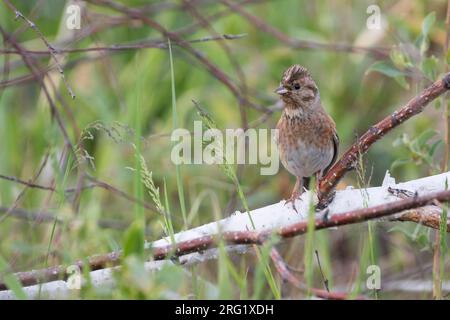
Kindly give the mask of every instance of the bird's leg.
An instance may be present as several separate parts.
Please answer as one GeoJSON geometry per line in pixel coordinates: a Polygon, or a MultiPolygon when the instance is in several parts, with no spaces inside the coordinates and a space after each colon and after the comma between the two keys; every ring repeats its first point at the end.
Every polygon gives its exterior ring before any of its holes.
{"type": "Polygon", "coordinates": [[[319,170],[321,171],[317,171],[315,175],[316,179],[315,184],[316,182],[316,187],[315,185],[316,191],[317,196],[319,193],[319,187],[320,183],[319,183],[322,178],[323,174],[323,170],[319,170]]]}
{"type": "Polygon", "coordinates": [[[295,200],[299,198],[299,197],[303,192],[303,178],[301,177],[296,177],[296,181],[295,185],[291,194],[291,197],[287,200],[285,204],[292,202],[293,209],[298,213],[297,209],[295,205],[295,200]]]}

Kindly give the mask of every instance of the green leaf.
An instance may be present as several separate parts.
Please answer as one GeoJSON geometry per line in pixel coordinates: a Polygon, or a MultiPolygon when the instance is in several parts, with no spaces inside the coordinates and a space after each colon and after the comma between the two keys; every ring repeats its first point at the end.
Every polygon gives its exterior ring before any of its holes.
{"type": "Polygon", "coordinates": [[[403,165],[411,162],[411,160],[409,159],[396,159],[391,165],[390,171],[391,170],[392,172],[395,168],[403,166],[403,165]]]}
{"type": "Polygon", "coordinates": [[[409,90],[410,87],[408,82],[406,80],[405,76],[401,75],[403,76],[398,76],[394,77],[395,81],[403,87],[404,89],[409,90]]]}
{"type": "Polygon", "coordinates": [[[429,156],[432,157],[437,149],[438,146],[444,143],[443,142],[442,140],[436,140],[438,141],[434,142],[429,151],[429,156]]]}
{"type": "Polygon", "coordinates": [[[441,103],[439,99],[436,99],[433,104],[435,110],[439,110],[441,106],[441,103]]]}
{"type": "Polygon", "coordinates": [[[395,46],[394,46],[390,52],[390,58],[395,67],[402,70],[409,67],[412,67],[412,62],[411,64],[410,59],[406,52],[402,51],[399,47],[395,46]]]}
{"type": "Polygon", "coordinates": [[[403,76],[406,74],[405,73],[395,68],[395,67],[388,63],[384,61],[379,61],[374,63],[367,69],[366,74],[370,72],[376,72],[381,73],[389,77],[395,78],[396,77],[403,76]]]}
{"type": "Polygon", "coordinates": [[[424,74],[430,79],[435,79],[436,77],[436,71],[438,63],[438,59],[436,57],[432,56],[430,57],[424,58],[421,64],[421,69],[424,74]]]}
{"type": "Polygon", "coordinates": [[[434,24],[436,19],[435,14],[435,12],[432,12],[426,16],[422,24],[422,29],[421,33],[416,42],[416,44],[419,47],[422,57],[427,50],[428,50],[428,36],[431,29],[434,24]]]}
{"type": "Polygon", "coordinates": [[[422,34],[426,39],[428,36],[429,32],[434,24],[436,19],[436,15],[435,12],[430,12],[425,18],[422,24],[422,34]]]}
{"type": "Polygon", "coordinates": [[[131,225],[127,230],[124,236],[123,245],[124,256],[126,257],[134,254],[138,256],[143,258],[144,254],[144,238],[142,232],[142,227],[140,221],[134,221],[131,225]]]}
{"type": "Polygon", "coordinates": [[[409,136],[406,133],[402,133],[400,136],[393,141],[392,146],[395,147],[404,146],[409,144],[410,142],[409,136]]]}
{"type": "Polygon", "coordinates": [[[422,148],[426,145],[428,141],[434,137],[437,133],[436,131],[429,129],[423,132],[415,139],[417,142],[420,148],[422,148]]]}

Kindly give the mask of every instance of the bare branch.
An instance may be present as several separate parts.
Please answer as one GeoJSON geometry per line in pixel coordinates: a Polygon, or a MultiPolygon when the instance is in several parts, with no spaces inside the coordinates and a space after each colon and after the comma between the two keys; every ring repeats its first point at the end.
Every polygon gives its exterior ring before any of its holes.
{"type": "MultiPolygon", "coordinates": [[[[329,290],[325,290],[316,288],[308,288],[296,277],[291,273],[287,264],[283,259],[276,248],[272,248],[270,256],[278,272],[281,276],[283,280],[287,281],[295,287],[305,292],[309,292],[314,295],[318,297],[323,299],[338,300],[343,300],[348,299],[350,295],[344,292],[330,292],[329,290]]],[[[363,296],[357,296],[356,299],[361,300],[368,299],[363,296]]]]}

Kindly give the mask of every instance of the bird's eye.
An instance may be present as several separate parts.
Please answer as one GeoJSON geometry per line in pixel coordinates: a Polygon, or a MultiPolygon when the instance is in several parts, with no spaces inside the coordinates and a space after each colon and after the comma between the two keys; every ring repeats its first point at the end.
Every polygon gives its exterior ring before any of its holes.
{"type": "Polygon", "coordinates": [[[301,86],[297,83],[295,85],[294,83],[294,88],[295,90],[299,90],[301,86]]]}

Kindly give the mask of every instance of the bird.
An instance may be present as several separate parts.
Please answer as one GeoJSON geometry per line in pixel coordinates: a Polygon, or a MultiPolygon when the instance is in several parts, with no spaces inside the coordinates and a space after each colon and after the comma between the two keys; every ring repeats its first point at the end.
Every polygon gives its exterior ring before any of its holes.
{"type": "Polygon", "coordinates": [[[334,121],[323,108],[318,87],[307,69],[299,64],[294,64],[283,73],[279,86],[275,91],[280,97],[283,103],[283,111],[276,127],[275,141],[277,145],[281,162],[286,169],[297,178],[290,197],[285,204],[292,203],[293,209],[297,212],[295,201],[304,192],[305,182],[309,182],[310,177],[315,176],[316,180],[316,187],[323,176],[330,168],[336,160],[339,146],[339,139],[334,121]]]}

